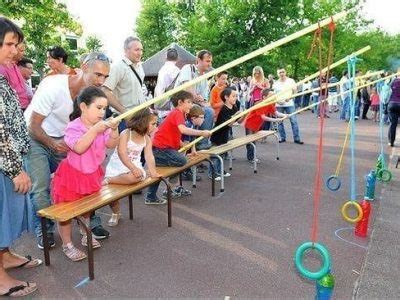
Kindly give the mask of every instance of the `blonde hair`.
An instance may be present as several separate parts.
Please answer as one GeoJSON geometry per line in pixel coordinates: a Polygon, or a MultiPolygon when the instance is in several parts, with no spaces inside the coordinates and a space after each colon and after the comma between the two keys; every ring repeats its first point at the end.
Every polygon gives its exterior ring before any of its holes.
{"type": "Polygon", "coordinates": [[[260,78],[262,82],[265,80],[264,72],[261,66],[256,66],[253,68],[252,75],[252,79],[255,80],[255,74],[256,72],[260,72],[260,78]]]}

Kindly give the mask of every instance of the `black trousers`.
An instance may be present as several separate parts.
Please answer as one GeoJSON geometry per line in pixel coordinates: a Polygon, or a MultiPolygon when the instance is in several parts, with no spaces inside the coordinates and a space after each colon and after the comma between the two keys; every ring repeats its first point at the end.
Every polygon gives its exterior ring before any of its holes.
{"type": "Polygon", "coordinates": [[[398,119],[400,116],[400,103],[390,102],[389,101],[388,107],[388,111],[390,123],[388,134],[389,143],[393,146],[396,138],[396,130],[398,123],[398,119]]]}

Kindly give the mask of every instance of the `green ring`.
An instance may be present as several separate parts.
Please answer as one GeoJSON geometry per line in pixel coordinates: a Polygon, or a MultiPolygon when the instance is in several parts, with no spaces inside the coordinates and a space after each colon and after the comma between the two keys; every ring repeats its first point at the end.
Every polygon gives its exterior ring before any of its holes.
{"type": "Polygon", "coordinates": [[[377,173],[380,175],[378,175],[381,181],[386,182],[384,183],[391,181],[392,177],[392,173],[388,170],[386,169],[382,169],[377,173]]]}
{"type": "Polygon", "coordinates": [[[317,280],[321,278],[327,274],[330,270],[331,260],[329,252],[326,247],[321,244],[317,243],[310,242],[306,242],[299,246],[295,253],[295,265],[300,274],[305,277],[312,280],[317,280]],[[316,272],[312,272],[305,268],[302,264],[303,257],[305,252],[310,249],[316,249],[322,257],[322,265],[321,269],[316,272]]]}

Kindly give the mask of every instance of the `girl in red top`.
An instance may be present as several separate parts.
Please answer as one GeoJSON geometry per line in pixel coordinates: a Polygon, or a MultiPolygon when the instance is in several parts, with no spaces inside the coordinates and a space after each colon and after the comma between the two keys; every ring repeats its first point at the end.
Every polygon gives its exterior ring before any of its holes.
{"type": "Polygon", "coordinates": [[[373,112],[373,120],[374,122],[378,122],[379,118],[379,107],[380,99],[378,94],[376,88],[372,88],[371,91],[370,97],[371,105],[371,109],[373,112]]]}
{"type": "MultiPolygon", "coordinates": [[[[275,107],[274,103],[259,108],[250,112],[247,116],[244,122],[244,126],[246,130],[246,135],[254,133],[260,131],[265,121],[266,122],[279,122],[285,120],[283,119],[289,115],[282,113],[278,112],[275,107]]],[[[262,90],[262,100],[264,101],[274,95],[271,89],[267,88],[262,90]]],[[[250,162],[254,162],[254,150],[250,145],[246,145],[247,151],[247,157],[250,162]]]]}

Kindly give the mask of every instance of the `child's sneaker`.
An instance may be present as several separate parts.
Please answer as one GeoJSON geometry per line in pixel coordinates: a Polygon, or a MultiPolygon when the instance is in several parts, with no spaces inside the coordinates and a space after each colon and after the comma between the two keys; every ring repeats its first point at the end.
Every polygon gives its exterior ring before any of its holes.
{"type": "Polygon", "coordinates": [[[112,213],[111,217],[108,222],[108,226],[112,227],[117,226],[121,217],[121,213],[116,213],[118,214],[112,213]]]}
{"type": "Polygon", "coordinates": [[[75,247],[72,243],[69,243],[69,244],[65,246],[63,244],[62,249],[64,253],[70,260],[75,261],[79,261],[85,259],[87,256],[84,252],[75,247]]]}
{"type": "Polygon", "coordinates": [[[224,177],[229,177],[232,175],[229,173],[224,171],[224,177]]]}
{"type": "Polygon", "coordinates": [[[179,196],[187,196],[191,195],[192,192],[191,191],[186,189],[182,186],[179,186],[175,188],[174,191],[176,193],[181,195],[179,196]]]}
{"type": "MultiPolygon", "coordinates": [[[[93,249],[100,248],[101,246],[101,245],[92,235],[92,243],[93,249]]],[[[87,247],[87,237],[86,235],[82,235],[81,242],[82,245],[86,247],[87,247]]]]}
{"type": "MultiPolygon", "coordinates": [[[[221,176],[219,175],[215,175],[214,180],[217,181],[221,181],[221,176]]],[[[212,176],[211,175],[207,176],[210,178],[208,179],[212,179],[212,176]]]]}
{"type": "Polygon", "coordinates": [[[156,198],[158,199],[154,200],[151,200],[146,198],[145,200],[145,204],[150,205],[162,205],[167,203],[167,200],[163,199],[156,198]]]}

